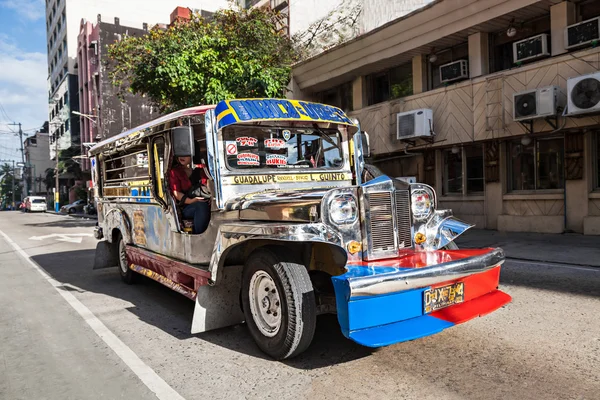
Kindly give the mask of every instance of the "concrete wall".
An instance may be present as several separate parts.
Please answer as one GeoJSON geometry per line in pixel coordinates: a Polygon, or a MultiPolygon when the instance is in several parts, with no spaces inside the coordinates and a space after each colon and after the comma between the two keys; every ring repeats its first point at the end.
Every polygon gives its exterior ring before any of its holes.
{"type": "Polygon", "coordinates": [[[396,19],[412,12],[434,1],[435,0],[378,0],[374,1],[364,1],[363,12],[361,19],[361,34],[366,33],[396,19]]]}

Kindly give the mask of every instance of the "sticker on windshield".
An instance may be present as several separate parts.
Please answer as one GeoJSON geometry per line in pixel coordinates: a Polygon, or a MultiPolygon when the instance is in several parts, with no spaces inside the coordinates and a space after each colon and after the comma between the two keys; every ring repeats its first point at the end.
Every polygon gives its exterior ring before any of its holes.
{"type": "Polygon", "coordinates": [[[227,155],[236,155],[238,154],[237,147],[237,143],[234,141],[226,141],[225,144],[226,151],[227,155]]]}
{"type": "Polygon", "coordinates": [[[282,133],[283,137],[285,141],[289,141],[291,137],[291,131],[289,130],[283,130],[282,133]]]}
{"type": "Polygon", "coordinates": [[[281,139],[274,138],[264,139],[264,144],[265,148],[270,149],[278,150],[284,148],[285,146],[285,141],[281,139]]]}
{"type": "Polygon", "coordinates": [[[237,156],[237,165],[240,166],[259,166],[260,164],[260,160],[259,155],[250,153],[239,153],[237,156]]]}
{"type": "Polygon", "coordinates": [[[275,154],[269,154],[267,155],[266,156],[266,165],[271,166],[283,166],[287,165],[287,157],[283,155],[275,154]]]}
{"type": "Polygon", "coordinates": [[[258,139],[253,137],[238,137],[237,139],[236,137],[236,141],[240,146],[247,147],[253,147],[257,145],[258,141],[258,139]]]}

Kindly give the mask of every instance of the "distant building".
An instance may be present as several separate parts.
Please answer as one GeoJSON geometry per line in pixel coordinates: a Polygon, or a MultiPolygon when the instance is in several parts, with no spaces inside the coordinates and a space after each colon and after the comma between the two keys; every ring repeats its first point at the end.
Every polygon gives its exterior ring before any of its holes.
{"type": "Polygon", "coordinates": [[[55,167],[55,163],[50,160],[48,149],[49,143],[48,122],[46,122],[43,128],[32,136],[27,138],[24,142],[24,150],[26,165],[25,171],[26,171],[25,189],[22,195],[45,195],[49,193],[43,181],[46,174],[46,170],[55,167]]]}
{"type": "MultiPolygon", "coordinates": [[[[117,95],[117,88],[113,86],[108,75],[110,70],[110,64],[107,59],[108,47],[125,36],[139,36],[147,33],[147,24],[143,24],[143,28],[134,28],[120,25],[119,19],[115,18],[113,23],[103,22],[98,14],[97,24],[85,20],[81,20],[80,33],[78,39],[78,59],[79,105],[80,112],[81,148],[82,154],[86,155],[86,149],[93,143],[118,134],[132,127],[139,125],[156,117],[156,112],[143,97],[127,93],[122,100],[117,95]]],[[[89,160],[83,158],[81,165],[83,171],[89,171],[90,167],[89,160]]]]}
{"type": "Polygon", "coordinates": [[[56,149],[61,150],[81,146],[79,117],[71,112],[79,110],[77,47],[81,19],[94,20],[99,13],[107,20],[119,16],[123,16],[120,22],[123,26],[143,29],[143,22],[155,23],[166,19],[174,8],[181,5],[196,8],[208,8],[212,11],[229,6],[226,0],[216,0],[208,3],[201,0],[128,0],[124,1],[104,0],[46,0],[47,55],[48,59],[48,82],[50,143],[50,155],[53,160],[56,149]],[[54,144],[58,140],[58,147],[54,144]]]}

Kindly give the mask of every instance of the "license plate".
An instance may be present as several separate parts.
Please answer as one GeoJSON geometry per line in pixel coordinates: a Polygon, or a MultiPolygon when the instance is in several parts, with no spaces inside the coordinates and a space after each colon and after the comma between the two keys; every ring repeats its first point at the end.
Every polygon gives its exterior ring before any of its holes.
{"type": "Polygon", "coordinates": [[[458,283],[436,288],[431,288],[424,291],[424,312],[428,313],[456,304],[464,302],[464,282],[458,282],[458,283]]]}

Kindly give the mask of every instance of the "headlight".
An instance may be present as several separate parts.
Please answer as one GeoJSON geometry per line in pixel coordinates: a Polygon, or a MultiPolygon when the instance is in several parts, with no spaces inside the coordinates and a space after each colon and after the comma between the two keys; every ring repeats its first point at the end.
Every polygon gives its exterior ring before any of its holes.
{"type": "Polygon", "coordinates": [[[331,221],[337,224],[346,224],[355,222],[358,214],[357,209],[357,203],[353,195],[349,194],[339,194],[332,198],[329,203],[329,214],[331,221]]]}
{"type": "Polygon", "coordinates": [[[420,186],[415,188],[411,188],[411,208],[412,214],[414,219],[418,221],[422,221],[430,216],[434,209],[435,203],[435,196],[432,190],[424,186],[420,186]]]}

